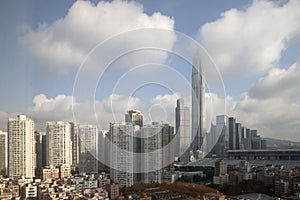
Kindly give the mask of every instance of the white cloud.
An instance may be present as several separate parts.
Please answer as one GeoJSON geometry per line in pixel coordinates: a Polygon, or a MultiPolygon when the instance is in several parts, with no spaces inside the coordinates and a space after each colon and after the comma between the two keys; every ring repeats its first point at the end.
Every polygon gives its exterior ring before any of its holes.
{"type": "Polygon", "coordinates": [[[299,22],[300,20],[300,1],[292,0],[282,5],[277,5],[276,2],[268,1],[254,1],[250,6],[243,10],[231,9],[221,14],[221,18],[213,22],[207,23],[202,26],[199,31],[199,36],[201,41],[215,60],[223,75],[228,76],[246,76],[250,74],[254,74],[268,70],[272,67],[279,61],[281,54],[287,47],[287,41],[297,34],[299,34],[300,26],[299,22]]]}
{"type": "MultiPolygon", "coordinates": [[[[62,94],[58,95],[54,98],[50,98],[43,94],[38,94],[33,99],[33,106],[26,109],[23,113],[35,121],[36,130],[45,131],[46,121],[74,121],[77,123],[81,123],[98,124],[101,129],[107,129],[110,122],[125,122],[125,115],[128,110],[134,109],[141,110],[145,117],[145,123],[150,123],[153,121],[162,121],[174,124],[174,111],[177,99],[180,95],[179,94],[165,95],[158,95],[151,100],[149,105],[135,97],[129,97],[116,94],[113,94],[101,100],[97,100],[94,102],[77,102],[75,98],[62,94]]],[[[7,120],[10,115],[14,117],[18,114],[9,114],[4,112],[0,112],[0,129],[6,130],[7,120]]]]}
{"type": "Polygon", "coordinates": [[[283,69],[275,68],[270,71],[267,76],[262,78],[253,86],[249,92],[249,95],[254,98],[262,99],[271,98],[283,98],[288,102],[292,101],[294,102],[300,99],[300,93],[299,95],[300,87],[299,81],[300,79],[300,62],[293,64],[289,69],[283,69]]]}
{"type": "Polygon", "coordinates": [[[145,116],[145,120],[148,124],[154,121],[157,122],[161,122],[168,123],[174,126],[175,114],[175,109],[177,101],[181,96],[179,93],[159,95],[150,100],[150,104],[148,108],[148,112],[146,111],[145,116]]]}
{"type": "MultiPolygon", "coordinates": [[[[151,16],[144,13],[143,6],[133,1],[121,1],[117,0],[112,2],[100,2],[96,5],[88,1],[76,1],[71,7],[66,15],[50,24],[40,24],[36,30],[27,27],[25,34],[21,39],[23,45],[40,63],[39,65],[48,71],[57,72],[65,72],[75,67],[78,67],[90,50],[98,44],[115,35],[123,32],[141,28],[155,28],[173,30],[175,21],[171,18],[160,13],[155,13],[151,16]]],[[[136,34],[121,40],[117,40],[111,43],[110,46],[106,46],[105,53],[110,55],[116,50],[121,49],[125,46],[130,49],[137,45],[156,45],[167,48],[171,48],[176,37],[163,37],[158,33],[154,34],[136,34]]],[[[165,55],[159,55],[155,54],[150,54],[157,60],[165,59],[165,55]]],[[[141,59],[139,55],[134,57],[136,59],[141,59]]]]}

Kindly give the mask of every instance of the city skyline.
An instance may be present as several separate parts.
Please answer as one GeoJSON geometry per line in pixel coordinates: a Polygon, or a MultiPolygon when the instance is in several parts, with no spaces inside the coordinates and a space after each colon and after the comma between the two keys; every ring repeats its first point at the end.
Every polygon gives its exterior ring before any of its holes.
{"type": "MultiPolygon", "coordinates": [[[[299,22],[299,0],[282,2],[254,1],[218,3],[214,2],[179,1],[175,3],[165,2],[152,4],[146,1],[78,2],[59,3],[55,1],[42,4],[33,1],[26,3],[18,3],[14,1],[2,1],[1,11],[3,28],[1,32],[1,61],[1,83],[0,92],[4,94],[0,101],[0,129],[6,131],[6,119],[21,113],[33,118],[39,131],[45,131],[45,122],[54,120],[72,121],[72,90],[79,65],[90,49],[110,36],[133,29],[147,27],[167,29],[172,32],[179,31],[191,37],[204,46],[218,67],[224,81],[226,96],[221,98],[216,91],[207,90],[207,101],[213,100],[214,115],[225,114],[237,117],[248,126],[259,129],[261,136],[300,141],[299,127],[300,109],[298,92],[299,88],[300,67],[299,60],[300,27],[299,22]],[[222,98],[227,100],[226,113],[222,113],[222,98]],[[87,14],[82,21],[77,18],[85,10],[87,14]],[[112,14],[108,16],[101,15],[104,11],[112,14]],[[48,7],[52,8],[55,12],[46,11],[48,7]],[[101,27],[96,26],[106,21],[110,23],[103,23],[101,27]],[[124,25],[121,29],[120,23],[124,25]]],[[[124,113],[131,108],[141,110],[147,123],[153,121],[164,121],[174,125],[174,109],[177,98],[185,98],[186,105],[191,108],[190,94],[185,90],[171,91],[161,86],[143,86],[135,92],[131,99],[127,94],[115,93],[109,87],[117,80],[105,78],[102,83],[101,91],[96,91],[96,104],[100,114],[99,119],[108,129],[108,121],[119,121],[124,118],[124,113]],[[115,104],[113,117],[110,104],[113,100],[115,104]]],[[[161,55],[145,59],[163,64],[167,64],[176,70],[191,83],[191,66],[187,68],[185,63],[170,56],[161,55]]],[[[118,79],[131,68],[122,58],[113,66],[107,75],[115,74],[118,79]]],[[[92,104],[76,97],[74,101],[86,115],[80,119],[92,124],[91,116],[95,114],[85,109],[87,104],[92,104]]],[[[171,48],[175,38],[166,38],[163,45],[167,48],[171,48]]],[[[150,66],[148,76],[158,73],[150,66]]],[[[132,44],[146,38],[138,38],[127,43],[132,44]]],[[[136,62],[136,56],[130,58],[136,62]]],[[[142,54],[137,57],[144,58],[142,54]]],[[[142,62],[139,60],[134,64],[142,62]]]]}

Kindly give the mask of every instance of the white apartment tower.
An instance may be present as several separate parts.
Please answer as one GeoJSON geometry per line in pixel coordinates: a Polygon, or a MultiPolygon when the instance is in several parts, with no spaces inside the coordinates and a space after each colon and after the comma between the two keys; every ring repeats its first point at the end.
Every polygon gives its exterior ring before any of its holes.
{"type": "Polygon", "coordinates": [[[8,118],[8,139],[9,143],[8,148],[8,152],[9,164],[8,162],[9,176],[11,178],[17,178],[23,176],[29,178],[35,177],[36,157],[34,131],[34,121],[24,115],[19,115],[15,118],[8,118]]]}
{"type": "Polygon", "coordinates": [[[97,126],[91,125],[79,125],[78,127],[79,139],[80,143],[79,160],[79,172],[86,173],[98,173],[98,131],[97,126]]]}
{"type": "Polygon", "coordinates": [[[47,156],[47,165],[59,166],[63,164],[72,165],[72,152],[71,131],[71,124],[66,122],[58,121],[53,121],[51,122],[47,122],[46,142],[47,156]]]}
{"type": "Polygon", "coordinates": [[[8,141],[7,132],[4,132],[0,130],[0,175],[7,175],[8,161],[8,141]]]}
{"type": "Polygon", "coordinates": [[[111,180],[120,185],[120,186],[124,186],[128,187],[133,185],[133,169],[134,165],[133,160],[133,145],[134,123],[126,123],[122,124],[118,123],[111,123],[110,126],[109,135],[111,143],[110,146],[110,170],[111,180]]]}
{"type": "Polygon", "coordinates": [[[156,182],[161,182],[162,178],[162,156],[163,158],[162,149],[162,130],[163,126],[158,123],[153,122],[151,125],[147,125],[143,126],[141,130],[141,134],[142,138],[143,138],[141,148],[142,146],[142,152],[144,153],[141,159],[141,172],[143,172],[143,182],[147,183],[156,182]]]}

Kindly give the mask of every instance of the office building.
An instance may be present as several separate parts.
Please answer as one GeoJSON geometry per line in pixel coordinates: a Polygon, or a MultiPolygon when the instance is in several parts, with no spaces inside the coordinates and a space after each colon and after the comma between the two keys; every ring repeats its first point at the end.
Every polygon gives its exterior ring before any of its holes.
{"type": "Polygon", "coordinates": [[[7,132],[4,132],[0,130],[0,175],[5,176],[7,175],[8,161],[8,139],[7,132]]]}
{"type": "Polygon", "coordinates": [[[175,110],[175,118],[176,136],[177,134],[176,138],[175,147],[176,145],[175,152],[175,157],[179,159],[179,161],[186,162],[190,161],[190,149],[191,137],[190,116],[190,112],[188,107],[184,106],[184,101],[182,98],[177,100],[177,106],[175,110]]]}
{"type": "Polygon", "coordinates": [[[235,126],[235,132],[236,136],[235,137],[236,149],[241,149],[242,147],[241,143],[242,133],[242,127],[241,123],[236,123],[235,126]]]}
{"type": "Polygon", "coordinates": [[[199,55],[195,55],[193,60],[192,79],[192,138],[192,142],[193,150],[195,151],[202,150],[202,145],[204,136],[206,133],[206,118],[205,97],[205,82],[204,73],[201,64],[200,56],[199,55]]]}
{"type": "Polygon", "coordinates": [[[79,172],[82,173],[98,173],[98,131],[97,126],[91,125],[79,125],[78,127],[78,131],[80,139],[80,143],[79,164],[79,172]]]}
{"type": "Polygon", "coordinates": [[[110,145],[110,172],[111,180],[115,183],[119,184],[121,186],[125,186],[127,187],[133,185],[133,169],[134,165],[133,160],[133,145],[134,123],[126,123],[122,124],[118,123],[111,123],[110,126],[109,135],[111,144],[110,145]]]}
{"type": "Polygon", "coordinates": [[[229,117],[229,149],[232,150],[236,149],[236,119],[232,117],[229,117]]]}
{"type": "Polygon", "coordinates": [[[216,127],[212,126],[211,132],[209,136],[213,138],[210,140],[214,140],[210,142],[212,146],[207,148],[207,149],[211,149],[210,153],[209,151],[207,157],[213,157],[222,158],[226,156],[226,151],[228,150],[229,146],[229,133],[228,116],[226,115],[219,115],[217,116],[216,117],[216,127]]]}
{"type": "Polygon", "coordinates": [[[9,178],[18,178],[22,176],[29,178],[35,177],[36,157],[34,133],[34,121],[24,115],[19,115],[15,118],[8,118],[8,139],[9,143],[8,148],[8,154],[9,162],[8,166],[9,170],[9,178]]]}
{"type": "Polygon", "coordinates": [[[53,121],[51,122],[47,122],[47,130],[46,134],[47,148],[47,165],[59,166],[64,164],[71,165],[72,165],[72,152],[71,131],[71,127],[70,123],[59,121],[53,121]]]}

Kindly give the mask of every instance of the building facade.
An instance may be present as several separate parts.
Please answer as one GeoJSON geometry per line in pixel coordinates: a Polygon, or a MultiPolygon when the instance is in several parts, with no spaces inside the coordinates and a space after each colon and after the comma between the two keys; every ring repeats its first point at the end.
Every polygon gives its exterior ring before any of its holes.
{"type": "Polygon", "coordinates": [[[122,123],[124,124],[116,123],[111,123],[110,126],[109,135],[111,144],[110,145],[110,170],[111,180],[115,183],[119,184],[121,186],[132,186],[134,181],[133,171],[134,165],[133,156],[133,145],[134,123],[122,123]]]}
{"type": "Polygon", "coordinates": [[[78,131],[80,140],[79,167],[79,172],[84,173],[98,173],[98,130],[97,126],[93,125],[80,125],[77,127],[79,127],[78,131]]]}
{"type": "Polygon", "coordinates": [[[29,178],[35,177],[36,160],[36,156],[34,132],[34,121],[26,116],[24,115],[19,115],[15,118],[8,118],[8,139],[9,143],[8,148],[8,154],[9,162],[8,166],[9,170],[9,178],[17,178],[23,176],[29,178]]]}
{"type": "Polygon", "coordinates": [[[200,56],[199,55],[195,55],[193,60],[192,79],[192,137],[193,143],[192,141],[193,151],[202,150],[203,139],[206,133],[206,117],[205,96],[205,79],[203,71],[201,64],[200,56]]]}
{"type": "Polygon", "coordinates": [[[190,152],[189,154],[190,149],[191,137],[190,116],[190,112],[188,107],[184,106],[184,101],[182,98],[177,100],[177,106],[175,110],[175,122],[176,138],[175,147],[176,145],[175,152],[175,157],[177,157],[180,161],[184,162],[188,162],[190,159],[190,152]]]}
{"type": "Polygon", "coordinates": [[[7,132],[4,132],[0,130],[0,175],[5,176],[7,175],[8,161],[8,139],[7,132]]]}
{"type": "Polygon", "coordinates": [[[72,152],[71,131],[71,127],[70,123],[59,121],[54,121],[50,122],[47,122],[47,130],[46,134],[47,148],[47,165],[59,166],[63,164],[72,165],[72,152]]]}

